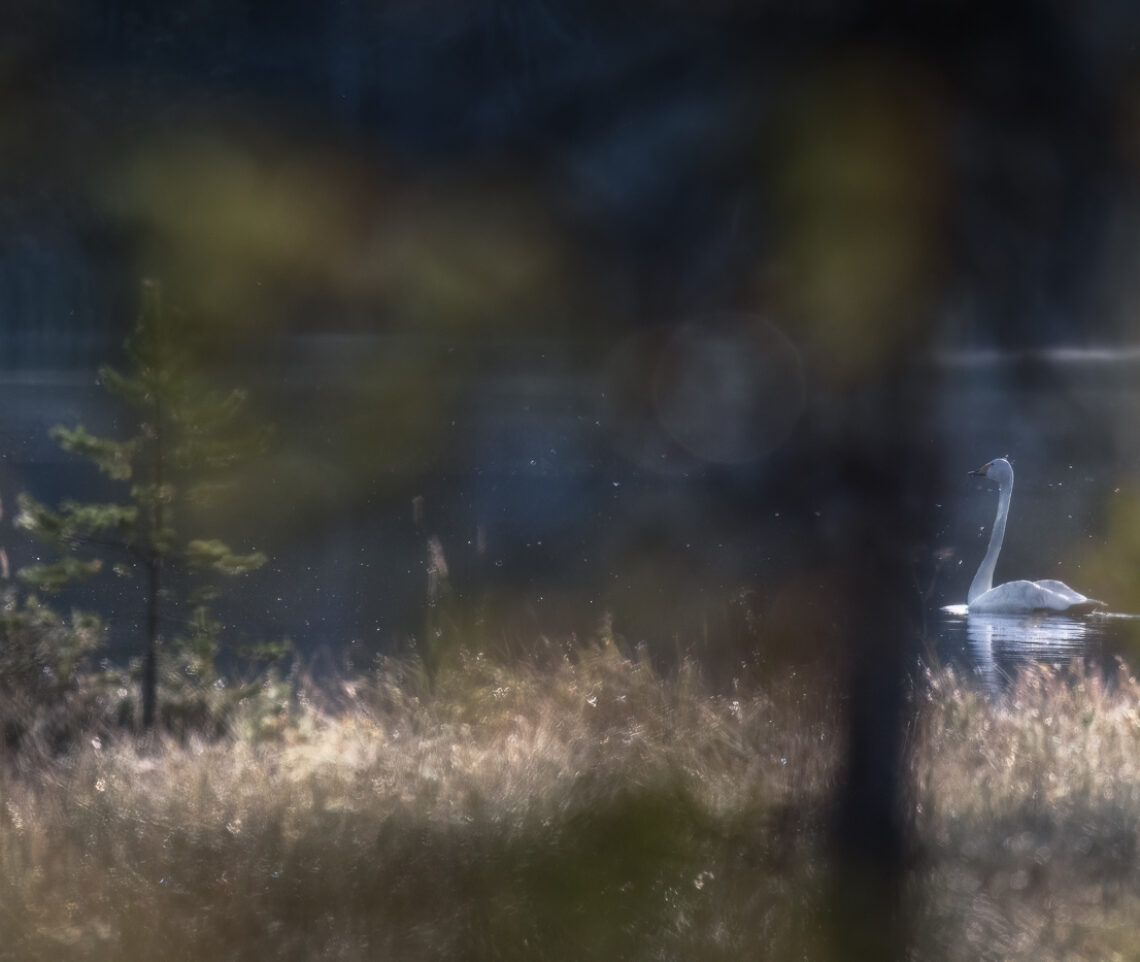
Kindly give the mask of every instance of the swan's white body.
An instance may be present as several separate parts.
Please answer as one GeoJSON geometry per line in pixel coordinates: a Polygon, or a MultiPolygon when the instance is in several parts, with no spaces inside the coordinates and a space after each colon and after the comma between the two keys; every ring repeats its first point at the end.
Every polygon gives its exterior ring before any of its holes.
{"type": "Polygon", "coordinates": [[[1090,599],[1059,581],[1050,579],[1038,581],[1018,580],[992,587],[994,571],[1003,541],[1013,486],[1013,473],[1011,465],[1004,459],[996,459],[970,474],[989,478],[999,484],[999,497],[998,508],[987,552],[969,588],[967,599],[968,609],[970,613],[1014,614],[1040,611],[1078,613],[1105,606],[1103,602],[1090,599]]]}

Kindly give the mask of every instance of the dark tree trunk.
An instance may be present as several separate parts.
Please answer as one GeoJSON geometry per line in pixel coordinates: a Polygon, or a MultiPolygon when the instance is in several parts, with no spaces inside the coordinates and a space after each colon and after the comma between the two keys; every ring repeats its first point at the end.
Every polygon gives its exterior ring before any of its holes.
{"type": "Polygon", "coordinates": [[[156,395],[153,408],[153,441],[151,465],[152,498],[149,524],[147,598],[145,632],[145,649],[142,688],[143,728],[149,731],[154,726],[157,704],[157,652],[160,623],[160,602],[162,586],[163,544],[165,519],[163,510],[164,460],[164,411],[161,399],[156,395]]]}
{"type": "Polygon", "coordinates": [[[899,368],[885,376],[846,433],[835,455],[842,474],[838,480],[851,499],[837,550],[850,595],[846,606],[846,752],[832,826],[835,873],[829,911],[832,958],[881,962],[904,958],[910,932],[903,884],[911,845],[904,813],[905,779],[906,670],[922,631],[924,599],[917,585],[916,564],[931,542],[939,469],[933,447],[920,443],[920,427],[934,390],[929,377],[908,376],[899,368]]]}
{"type": "Polygon", "coordinates": [[[147,604],[145,627],[145,650],[142,681],[142,722],[145,729],[153,728],[156,714],[157,694],[157,647],[159,616],[158,604],[161,587],[161,559],[154,555],[148,563],[147,604]]]}

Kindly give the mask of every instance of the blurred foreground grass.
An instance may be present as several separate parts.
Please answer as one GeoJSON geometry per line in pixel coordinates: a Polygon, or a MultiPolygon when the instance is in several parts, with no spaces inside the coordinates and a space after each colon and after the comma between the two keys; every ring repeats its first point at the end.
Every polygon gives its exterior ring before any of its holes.
{"type": "MultiPolygon", "coordinates": [[[[0,777],[0,959],[797,959],[822,957],[828,886],[825,831],[842,741],[839,700],[791,673],[714,695],[690,666],[664,678],[647,663],[605,646],[521,667],[470,654],[454,662],[430,684],[412,663],[386,661],[372,677],[347,684],[335,712],[308,692],[238,718],[230,738],[177,742],[83,739],[82,748],[60,756],[10,758],[0,777]]],[[[909,800],[917,852],[906,884],[916,959],[1103,959],[1136,957],[1140,939],[1136,854],[1140,825],[1140,687],[1123,673],[1110,686],[1090,676],[1027,675],[996,701],[973,694],[951,672],[939,671],[915,692],[909,800]]]]}

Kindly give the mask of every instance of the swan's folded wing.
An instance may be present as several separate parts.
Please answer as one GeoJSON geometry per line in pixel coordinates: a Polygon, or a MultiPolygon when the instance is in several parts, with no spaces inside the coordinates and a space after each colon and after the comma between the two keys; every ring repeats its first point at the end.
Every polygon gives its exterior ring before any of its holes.
{"type": "MultiPolygon", "coordinates": [[[[1089,598],[1081,594],[1060,581],[1052,579],[1046,579],[1035,582],[1035,584],[1052,592],[1059,596],[1068,600],[1070,604],[1080,604],[1092,601],[1089,598]]],[[[1094,603],[1101,604],[1099,601],[1094,603]]]]}
{"type": "Polygon", "coordinates": [[[1023,613],[1035,611],[1074,612],[1101,607],[1103,603],[1088,598],[1059,581],[1048,579],[1037,582],[1021,580],[1006,583],[993,588],[976,599],[969,606],[969,611],[983,613],[1023,613]]]}

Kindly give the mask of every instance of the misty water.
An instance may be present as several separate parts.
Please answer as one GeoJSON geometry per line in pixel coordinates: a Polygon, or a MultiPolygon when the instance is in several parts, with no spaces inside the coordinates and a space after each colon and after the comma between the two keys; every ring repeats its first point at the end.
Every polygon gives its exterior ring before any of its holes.
{"type": "MultiPolygon", "coordinates": [[[[290,450],[268,468],[237,517],[241,543],[268,552],[273,562],[244,585],[240,603],[225,613],[238,632],[290,638],[301,655],[350,650],[358,667],[423,628],[426,535],[437,535],[446,557],[456,604],[474,611],[485,596],[510,597],[517,637],[592,632],[610,611],[618,634],[628,643],[716,658],[724,654],[705,649],[711,615],[735,591],[764,600],[769,587],[810,578],[802,548],[829,524],[830,502],[792,505],[769,493],[782,466],[779,443],[795,443],[797,411],[780,410],[776,430],[703,432],[700,410],[704,382],[683,381],[685,423],[658,431],[614,404],[611,374],[583,369],[555,344],[524,345],[485,362],[454,404],[425,412],[423,430],[433,432],[435,466],[403,468],[379,446],[371,453],[337,421],[355,391],[370,403],[384,396],[414,345],[353,343],[353,354],[383,353],[385,367],[366,367],[367,377],[344,367],[343,349],[331,341],[324,358],[306,348],[303,379],[279,367],[255,373],[254,396],[267,394],[290,450]],[[678,460],[663,440],[680,436],[726,443],[764,446],[763,456],[729,465],[700,463],[711,441],[678,460]],[[317,480],[308,489],[296,481],[299,464],[317,480]],[[427,520],[413,519],[413,498],[427,520]]],[[[928,430],[941,455],[938,488],[926,494],[936,529],[916,584],[928,609],[924,655],[955,665],[991,688],[1026,664],[1068,665],[1086,658],[1107,668],[1140,652],[1136,620],[1130,618],[1127,571],[1111,570],[1113,546],[1121,505],[1139,490],[1140,447],[1130,426],[1140,422],[1140,359],[1122,352],[1068,351],[1044,355],[1033,363],[998,353],[948,354],[928,364],[938,388],[928,430]],[[996,506],[996,488],[966,472],[999,455],[1012,457],[1017,477],[1006,537],[994,580],[1057,578],[1109,605],[1110,618],[970,618],[941,610],[961,603],[985,549],[996,506]]],[[[6,507],[22,489],[48,501],[84,495],[99,479],[79,473],[46,435],[52,424],[83,422],[100,431],[114,432],[115,418],[92,374],[13,371],[0,383],[0,482],[6,507]]],[[[106,578],[81,598],[113,619],[112,658],[131,652],[138,607],[133,586],[106,578]]],[[[12,529],[8,510],[3,538],[14,568],[32,562],[42,550],[12,529]]],[[[786,369],[790,347],[780,339],[770,362],[730,371],[736,380],[786,369]]],[[[719,425],[734,413],[720,399],[708,408],[719,425]]],[[[812,633],[814,612],[804,609],[803,632],[812,633]]]]}

